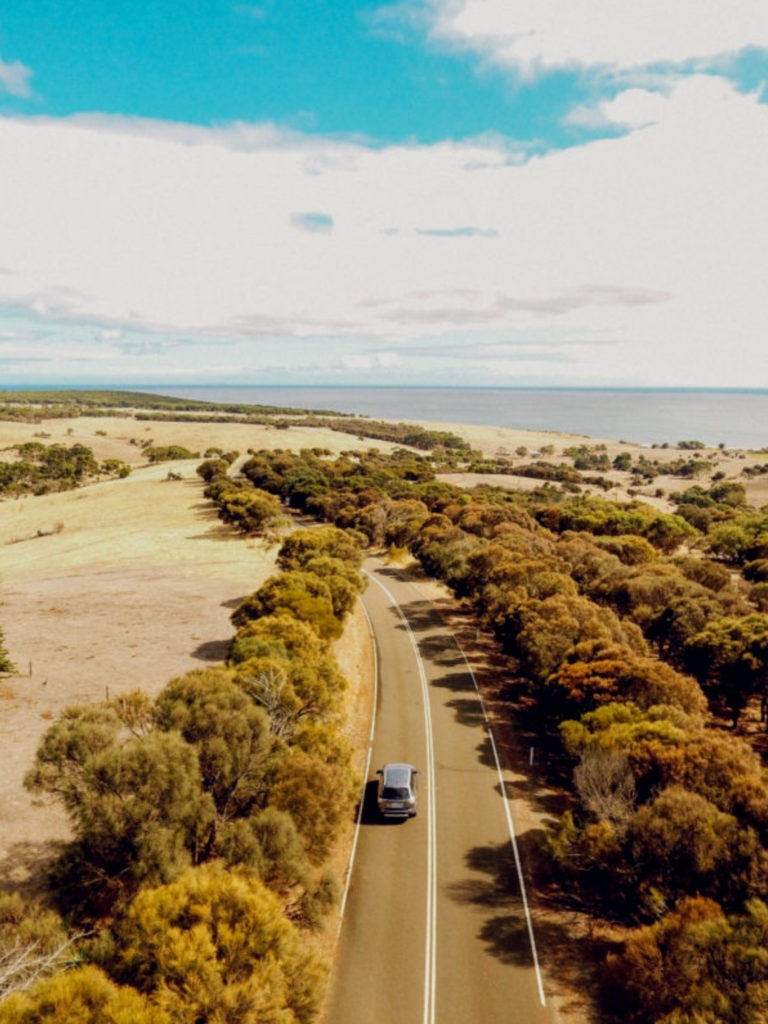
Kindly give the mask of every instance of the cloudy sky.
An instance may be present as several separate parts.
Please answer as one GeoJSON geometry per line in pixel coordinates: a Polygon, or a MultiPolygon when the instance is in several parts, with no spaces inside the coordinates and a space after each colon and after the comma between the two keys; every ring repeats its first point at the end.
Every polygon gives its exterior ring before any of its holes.
{"type": "Polygon", "coordinates": [[[78,0],[6,0],[0,9],[0,381],[12,384],[599,385],[768,387],[768,90],[768,3],[764,0],[402,0],[388,5],[374,0],[78,0]]]}

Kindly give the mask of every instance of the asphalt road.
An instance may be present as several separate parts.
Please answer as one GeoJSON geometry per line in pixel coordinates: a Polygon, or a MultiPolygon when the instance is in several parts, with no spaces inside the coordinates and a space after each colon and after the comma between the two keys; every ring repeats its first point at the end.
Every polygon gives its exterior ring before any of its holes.
{"type": "Polygon", "coordinates": [[[370,578],[364,601],[377,643],[378,684],[370,766],[357,843],[341,927],[338,961],[334,972],[326,1024],[476,1024],[505,1021],[536,1024],[553,1021],[543,990],[507,796],[511,785],[500,770],[481,699],[459,646],[424,593],[397,571],[372,560],[366,565],[370,578]],[[413,762],[420,770],[418,817],[402,822],[380,822],[375,811],[375,770],[390,760],[413,762]]]}

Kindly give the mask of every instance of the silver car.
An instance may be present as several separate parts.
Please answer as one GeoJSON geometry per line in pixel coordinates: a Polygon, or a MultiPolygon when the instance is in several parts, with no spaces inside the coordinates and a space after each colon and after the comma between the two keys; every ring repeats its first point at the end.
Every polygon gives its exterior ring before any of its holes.
{"type": "Polygon", "coordinates": [[[386,818],[402,818],[414,817],[417,812],[417,783],[418,769],[409,763],[396,762],[387,764],[377,772],[379,776],[377,799],[379,813],[386,818]]]}

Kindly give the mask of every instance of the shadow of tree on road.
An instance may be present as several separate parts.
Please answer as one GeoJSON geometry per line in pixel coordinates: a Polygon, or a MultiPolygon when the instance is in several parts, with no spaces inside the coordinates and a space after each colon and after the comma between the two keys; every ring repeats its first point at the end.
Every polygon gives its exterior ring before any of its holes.
{"type": "MultiPolygon", "coordinates": [[[[426,637],[420,640],[418,645],[421,655],[436,665],[449,667],[456,666],[465,666],[464,658],[453,643],[447,641],[444,635],[426,637]]],[[[465,668],[464,674],[469,680],[470,686],[474,686],[465,668]]]]}
{"type": "MultiPolygon", "coordinates": [[[[417,634],[432,629],[444,629],[444,621],[432,603],[423,600],[419,600],[400,605],[400,610],[394,606],[390,606],[388,610],[390,614],[395,620],[396,628],[403,630],[407,629],[400,614],[401,609],[413,633],[417,634]]],[[[449,644],[445,649],[450,649],[449,644]]]]}
{"type": "Polygon", "coordinates": [[[543,826],[555,826],[568,808],[569,803],[566,795],[548,789],[534,778],[525,776],[519,776],[513,781],[505,781],[503,785],[498,784],[495,789],[509,801],[523,798],[531,809],[535,811],[543,826]]]}
{"type": "Polygon", "coordinates": [[[430,685],[437,689],[447,689],[456,692],[463,692],[475,694],[475,700],[479,705],[479,698],[477,698],[475,689],[471,679],[466,673],[458,672],[447,674],[431,681],[430,685]]]}
{"type": "MultiPolygon", "coordinates": [[[[482,707],[480,703],[477,699],[467,698],[457,698],[447,702],[446,706],[450,708],[454,711],[457,722],[462,725],[474,728],[482,728],[485,724],[485,720],[482,707]]],[[[481,756],[480,761],[485,763],[481,756]]]]}
{"type": "MultiPolygon", "coordinates": [[[[466,866],[473,875],[446,888],[447,896],[458,903],[474,906],[489,911],[477,934],[489,953],[505,965],[531,968],[534,958],[528,922],[525,913],[512,843],[506,843],[472,847],[465,855],[466,866]]],[[[583,917],[575,913],[549,913],[547,906],[538,900],[539,905],[530,907],[531,925],[539,961],[544,964],[548,987],[558,989],[560,1014],[568,1015],[570,1010],[582,1022],[590,1000],[579,993],[595,992],[597,985],[595,965],[603,959],[606,945],[592,936],[585,928],[583,917]]],[[[517,838],[519,845],[525,847],[535,843],[540,833],[527,833],[517,838]]],[[[530,896],[530,882],[525,883],[530,896]]]]}

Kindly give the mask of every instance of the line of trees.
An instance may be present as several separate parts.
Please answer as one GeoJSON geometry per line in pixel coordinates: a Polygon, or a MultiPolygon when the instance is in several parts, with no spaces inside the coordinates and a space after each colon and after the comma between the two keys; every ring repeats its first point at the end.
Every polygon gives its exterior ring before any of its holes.
{"type": "Polygon", "coordinates": [[[372,450],[331,459],[309,454],[259,452],[243,468],[254,484],[298,508],[363,535],[372,543],[409,548],[429,575],[444,580],[457,596],[470,600],[511,661],[515,675],[506,681],[510,696],[523,689],[539,735],[549,736],[552,770],[571,785],[571,807],[543,844],[551,867],[550,885],[568,902],[625,925],[629,937],[604,962],[603,989],[609,1017],[663,1023],[760,1020],[768,1011],[768,963],[760,949],[768,913],[768,786],[759,757],[745,741],[714,723],[711,711],[727,713],[735,727],[747,703],[758,693],[765,710],[768,675],[768,617],[760,611],[749,584],[711,541],[711,522],[749,524],[753,555],[767,532],[765,513],[741,507],[732,488],[709,497],[711,519],[703,533],[689,516],[664,514],[638,503],[619,504],[601,499],[573,498],[546,487],[530,496],[477,487],[470,494],[436,480],[427,460],[404,451],[387,458],[372,450]]]}
{"type": "Polygon", "coordinates": [[[57,914],[42,905],[0,902],[0,1023],[79,1022],[86,1024],[177,1024],[311,1021],[316,1017],[327,967],[302,934],[319,926],[338,897],[338,882],[324,865],[341,828],[351,818],[360,783],[343,729],[345,684],[326,639],[337,635],[361,587],[361,548],[347,533],[328,527],[294,532],[285,539],[278,556],[278,572],[232,613],[236,629],[227,664],[174,678],[154,700],[139,690],[104,704],[70,708],[46,731],[25,783],[34,794],[60,802],[68,812],[73,834],[51,872],[49,895],[57,914]],[[308,580],[323,584],[304,604],[308,580]]]}

